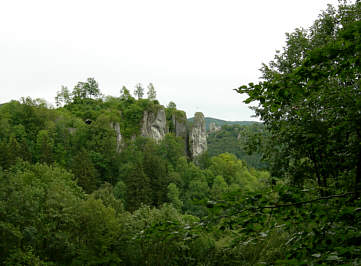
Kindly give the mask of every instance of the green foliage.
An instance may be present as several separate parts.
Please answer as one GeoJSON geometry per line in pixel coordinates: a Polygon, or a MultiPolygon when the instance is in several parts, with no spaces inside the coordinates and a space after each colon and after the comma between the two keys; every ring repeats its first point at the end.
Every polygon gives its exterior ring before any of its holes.
{"type": "MultiPolygon", "coordinates": [[[[277,53],[274,60],[261,68],[263,80],[257,84],[251,83],[247,86],[241,86],[237,91],[241,93],[247,93],[249,97],[245,102],[249,103],[255,101],[259,102],[258,107],[254,108],[258,116],[263,120],[268,131],[264,138],[254,138],[258,145],[269,162],[272,174],[286,180],[290,179],[296,188],[287,186],[278,191],[279,200],[288,202],[284,204],[277,203],[272,207],[247,207],[243,204],[241,212],[247,216],[246,223],[252,222],[252,231],[265,233],[264,226],[258,226],[268,210],[273,210],[266,221],[274,226],[282,226],[289,239],[284,246],[284,256],[275,262],[281,264],[327,265],[332,264],[359,264],[360,262],[355,252],[359,247],[354,246],[354,241],[349,239],[359,238],[360,229],[359,224],[349,227],[349,222],[353,217],[345,218],[342,213],[357,209],[361,178],[360,139],[359,102],[360,95],[359,70],[360,16],[360,1],[350,4],[345,1],[337,10],[331,6],[321,14],[309,30],[297,29],[287,36],[286,46],[283,51],[277,53]],[[295,204],[309,197],[315,197],[321,195],[320,200],[312,200],[303,204],[295,204]],[[249,210],[257,214],[257,222],[249,217],[249,210]],[[313,193],[299,193],[306,188],[313,193]],[[338,193],[342,195],[327,196],[338,193]],[[354,191],[351,194],[344,191],[354,191]]],[[[257,263],[269,264],[269,262],[257,260],[257,263]]],[[[260,195],[257,203],[262,202],[260,195]]],[[[358,212],[351,214],[358,217],[358,212]]]]}
{"type": "Polygon", "coordinates": [[[124,182],[122,181],[118,181],[115,185],[113,189],[113,193],[115,198],[118,199],[125,201],[126,197],[126,194],[127,188],[124,182]]]}
{"type": "Polygon", "coordinates": [[[179,190],[176,185],[177,184],[171,183],[168,186],[168,191],[167,195],[170,202],[176,209],[180,210],[182,207],[183,203],[179,198],[179,190]]]}
{"type": "Polygon", "coordinates": [[[160,143],[158,148],[160,156],[165,160],[171,165],[171,167],[175,168],[178,160],[180,157],[185,156],[185,147],[184,140],[180,137],[175,137],[174,135],[170,134],[166,134],[164,138],[160,143]]]}
{"type": "Polygon", "coordinates": [[[78,154],[74,156],[71,168],[72,173],[76,176],[78,185],[82,187],[87,193],[89,193],[95,190],[97,186],[97,181],[98,173],[96,169],[93,164],[89,155],[85,149],[81,149],[78,154]]]}
{"type": "Polygon", "coordinates": [[[124,85],[120,91],[120,99],[126,101],[130,100],[131,98],[132,100],[132,95],[131,97],[130,92],[124,85]]]}
{"type": "Polygon", "coordinates": [[[134,94],[138,99],[138,100],[143,98],[144,94],[144,89],[140,83],[138,83],[135,88],[134,93],[134,94]]]}
{"type": "Polygon", "coordinates": [[[167,106],[168,109],[176,109],[176,104],[172,101],[171,100],[167,106]]]}
{"type": "MultiPolygon", "coordinates": [[[[209,117],[205,117],[206,126],[206,130],[209,131],[210,125],[211,123],[215,123],[217,125],[215,126],[221,127],[226,125],[230,126],[234,125],[245,126],[256,124],[258,124],[258,122],[252,121],[227,121],[219,119],[209,117]]],[[[193,123],[194,117],[190,118],[188,120],[189,123],[193,123]]]]}
{"type": "Polygon", "coordinates": [[[148,99],[152,101],[156,100],[156,92],[154,87],[152,83],[149,83],[148,88],[147,86],[148,90],[147,93],[148,99]]]}
{"type": "Polygon", "coordinates": [[[137,225],[139,225],[139,221],[144,221],[140,228],[144,228],[135,236],[133,243],[137,246],[138,256],[133,264],[160,265],[196,265],[201,262],[210,262],[206,252],[212,247],[212,243],[206,237],[202,235],[202,227],[200,223],[190,217],[182,217],[172,207],[165,205],[159,210],[142,207],[133,214],[138,222],[137,225]],[[194,220],[190,223],[188,223],[189,220],[194,220]]]}
{"type": "Polygon", "coordinates": [[[116,213],[122,213],[124,210],[123,201],[116,197],[116,195],[115,188],[110,184],[109,183],[105,183],[97,190],[92,193],[92,196],[96,199],[100,199],[102,202],[104,206],[109,207],[115,210],[116,213]]]}
{"type": "Polygon", "coordinates": [[[338,195],[320,198],[313,191],[300,191],[294,187],[279,184],[271,190],[268,188],[253,192],[239,193],[229,193],[225,199],[214,202],[210,205],[212,212],[208,219],[213,219],[212,230],[222,236],[217,243],[223,247],[219,256],[227,256],[227,260],[231,265],[239,263],[243,265],[270,264],[284,265],[292,264],[301,265],[324,264],[328,265],[333,258],[340,263],[358,263],[358,258],[354,251],[360,246],[354,242],[359,236],[359,222],[355,222],[354,217],[360,215],[356,210],[359,203],[349,201],[351,194],[338,195]],[[227,232],[231,232],[226,239],[227,232]],[[347,215],[352,212],[351,216],[347,215]]]}
{"type": "Polygon", "coordinates": [[[88,77],[87,82],[78,82],[78,83],[74,88],[72,93],[72,97],[74,102],[78,102],[88,98],[98,98],[100,95],[100,91],[98,87],[98,83],[96,82],[94,78],[89,78],[88,77]]]}
{"type": "Polygon", "coordinates": [[[184,127],[187,127],[187,123],[186,114],[184,111],[178,110],[176,109],[176,105],[175,103],[171,101],[168,105],[165,111],[166,111],[166,117],[168,129],[169,132],[172,133],[176,134],[176,123],[179,123],[184,125],[184,127]]]}
{"type": "Polygon", "coordinates": [[[66,86],[62,86],[60,91],[57,92],[57,96],[55,98],[56,106],[59,107],[63,105],[64,104],[69,104],[71,101],[71,94],[66,86]]]}
{"type": "Polygon", "coordinates": [[[360,2],[351,5],[342,3],[337,11],[331,7],[323,13],[309,30],[299,29],[288,35],[285,50],[276,55],[275,60],[262,68],[263,82],[242,87],[237,91],[249,93],[249,101],[260,101],[255,111],[266,123],[261,124],[224,126],[222,130],[210,136],[216,149],[192,162],[185,155],[184,139],[176,136],[177,126],[185,121],[185,114],[170,103],[166,111],[167,121],[170,132],[160,143],[138,136],[144,112],[157,112],[161,107],[155,99],[143,99],[139,93],[136,101],[124,86],[119,97],[102,97],[94,78],[78,83],[71,94],[65,87],[57,94],[58,109],[48,108],[45,102],[39,99],[23,98],[20,102],[14,101],[0,106],[0,265],[328,265],[333,264],[360,265],[361,215],[359,189],[361,173],[359,103],[360,2]],[[273,176],[251,160],[255,168],[250,168],[243,152],[254,152],[268,160],[273,176]]]}
{"type": "Polygon", "coordinates": [[[226,152],[234,154],[237,158],[246,162],[248,166],[258,169],[263,169],[267,168],[267,164],[262,160],[263,151],[259,149],[257,145],[252,145],[254,141],[259,139],[262,141],[264,140],[266,133],[262,124],[254,123],[255,124],[241,126],[239,125],[226,125],[222,126],[221,130],[209,134],[207,138],[208,154],[212,157],[226,152]]]}
{"type": "Polygon", "coordinates": [[[212,198],[216,200],[219,200],[224,194],[228,192],[229,188],[228,189],[228,185],[225,181],[222,176],[218,175],[214,180],[212,185],[211,194],[212,198]]]}
{"type": "Polygon", "coordinates": [[[167,201],[167,191],[166,189],[169,183],[169,180],[167,176],[167,166],[166,161],[162,159],[159,155],[156,154],[158,148],[154,142],[147,142],[144,147],[143,154],[144,155],[143,160],[142,168],[144,169],[145,174],[149,177],[150,181],[150,185],[152,193],[152,199],[151,206],[159,206],[163,203],[167,201]]]}
{"type": "Polygon", "coordinates": [[[190,162],[186,155],[185,136],[176,137],[176,127],[181,126],[184,131],[186,124],[185,113],[171,106],[166,111],[168,126],[175,128],[158,143],[150,139],[138,136],[144,112],[157,112],[161,107],[156,100],[143,99],[135,100],[124,87],[121,97],[102,97],[97,84],[92,78],[77,84],[71,93],[64,87],[57,95],[58,109],[48,108],[45,102],[39,99],[23,98],[21,102],[14,101],[0,106],[0,145],[1,149],[0,160],[0,236],[3,241],[0,246],[0,264],[11,265],[17,264],[32,265],[141,265],[168,264],[179,265],[216,264],[216,249],[214,236],[199,217],[206,219],[209,213],[207,201],[224,199],[228,192],[253,189],[241,177],[257,181],[252,185],[257,186],[265,176],[261,171],[248,171],[244,163],[229,155],[221,155],[213,159],[205,155],[196,162],[190,162]],[[240,166],[234,171],[227,172],[227,159],[233,170],[233,164],[240,166]],[[227,176],[228,184],[220,177],[219,172],[227,176]]]}
{"type": "Polygon", "coordinates": [[[18,249],[14,250],[7,259],[4,263],[4,265],[33,265],[38,266],[55,265],[54,263],[50,262],[46,262],[40,259],[38,256],[34,255],[34,251],[29,247],[24,250],[25,251],[18,249]]]}
{"type": "Polygon", "coordinates": [[[77,265],[82,265],[91,264],[95,265],[106,264],[119,264],[121,260],[116,252],[112,248],[118,240],[121,224],[119,224],[115,214],[115,210],[109,207],[105,207],[102,203],[102,200],[98,200],[93,197],[90,197],[85,201],[80,202],[79,206],[75,207],[76,211],[73,215],[75,220],[74,227],[74,234],[79,236],[77,240],[79,244],[77,245],[76,254],[73,263],[77,265]]]}
{"type": "Polygon", "coordinates": [[[361,25],[358,19],[360,14],[360,2],[353,4],[342,4],[337,11],[330,7],[325,11],[309,30],[297,30],[293,33],[287,35],[287,42],[283,52],[275,56],[275,60],[262,67],[263,80],[257,84],[251,84],[240,87],[237,91],[241,93],[246,93],[250,96],[245,102],[259,101],[259,107],[255,108],[257,115],[261,117],[270,133],[273,144],[268,156],[270,160],[278,160],[273,165],[272,173],[281,176],[292,176],[296,182],[302,183],[306,179],[317,180],[321,195],[327,194],[329,189],[337,189],[333,185],[345,181],[339,180],[346,173],[356,172],[354,180],[349,180],[349,187],[359,188],[361,183],[360,136],[360,120],[357,114],[360,110],[359,69],[355,66],[359,64],[359,49],[361,25]]]}
{"type": "Polygon", "coordinates": [[[39,158],[38,160],[41,162],[48,163],[48,164],[52,163],[54,159],[53,156],[54,142],[49,133],[47,130],[41,130],[38,132],[36,145],[37,151],[39,158]]]}
{"type": "Polygon", "coordinates": [[[41,259],[49,258],[50,260],[61,259],[56,257],[56,250],[65,252],[67,247],[65,242],[63,242],[63,246],[57,244],[62,241],[66,241],[66,233],[64,236],[65,224],[61,225],[63,221],[69,218],[67,208],[71,208],[76,202],[84,197],[83,192],[76,185],[71,174],[60,168],[43,165],[31,165],[27,163],[19,163],[8,172],[3,173],[0,181],[1,183],[0,199],[1,205],[1,233],[2,237],[1,256],[4,260],[8,257],[13,260],[12,255],[15,252],[19,253],[23,252],[29,254],[29,245],[36,253],[33,258],[39,257],[41,259]],[[53,231],[58,230],[57,234],[53,231]]]}
{"type": "Polygon", "coordinates": [[[124,181],[126,185],[127,189],[126,199],[127,209],[131,211],[135,210],[141,206],[141,204],[151,204],[152,200],[151,182],[148,176],[144,172],[140,164],[131,165],[127,165],[127,168],[123,168],[126,172],[126,176],[124,177],[124,181]]]}
{"type": "Polygon", "coordinates": [[[257,177],[252,175],[249,171],[247,167],[243,162],[239,160],[232,154],[224,153],[211,159],[211,165],[209,168],[212,173],[216,176],[221,176],[228,185],[237,184],[246,189],[251,191],[260,186],[261,185],[257,177]]]}

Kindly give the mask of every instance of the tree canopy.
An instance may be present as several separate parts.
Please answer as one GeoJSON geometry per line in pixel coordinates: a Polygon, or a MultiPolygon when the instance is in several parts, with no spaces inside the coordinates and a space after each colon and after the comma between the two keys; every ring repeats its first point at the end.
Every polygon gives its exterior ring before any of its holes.
{"type": "Polygon", "coordinates": [[[359,20],[360,8],[360,1],[353,5],[341,4],[338,10],[330,6],[308,30],[298,29],[294,32],[287,35],[287,41],[283,51],[276,54],[275,59],[262,67],[262,81],[256,84],[251,83],[247,86],[241,86],[237,91],[241,93],[247,93],[249,97],[244,102],[249,103],[255,101],[259,103],[258,107],[254,108],[258,116],[264,121],[267,128],[271,133],[274,145],[279,148],[274,151],[278,153],[277,160],[282,162],[275,165],[274,173],[278,175],[285,175],[296,172],[295,181],[301,181],[305,179],[316,179],[321,191],[327,190],[329,186],[336,185],[340,182],[347,182],[349,187],[360,188],[361,176],[361,126],[360,115],[361,105],[360,73],[358,65],[360,64],[360,42],[361,24],[359,20]],[[355,176],[355,178],[350,180],[349,176],[355,176]]]}

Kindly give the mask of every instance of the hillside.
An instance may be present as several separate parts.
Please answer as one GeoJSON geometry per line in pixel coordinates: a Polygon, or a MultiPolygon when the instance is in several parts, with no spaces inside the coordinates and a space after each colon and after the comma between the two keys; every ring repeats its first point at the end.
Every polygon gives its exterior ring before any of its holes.
{"type": "Polygon", "coordinates": [[[249,167],[257,169],[265,169],[268,165],[260,159],[262,159],[262,155],[258,153],[254,152],[252,154],[248,154],[246,150],[245,144],[247,144],[249,136],[251,136],[255,134],[264,132],[264,128],[262,123],[250,123],[252,124],[242,125],[237,124],[231,125],[223,125],[219,131],[209,133],[207,138],[208,150],[208,155],[211,157],[216,156],[225,152],[233,154],[239,159],[244,161],[249,167]]]}
{"type": "MultiPolygon", "coordinates": [[[[260,123],[261,122],[251,121],[228,121],[215,118],[209,117],[205,117],[206,127],[207,132],[209,130],[209,126],[213,121],[218,127],[222,127],[224,125],[239,125],[243,126],[244,125],[248,125],[260,123]]],[[[188,119],[189,122],[192,123],[194,118],[193,117],[188,119]]]]}
{"type": "MultiPolygon", "coordinates": [[[[188,129],[184,112],[175,108],[165,108],[154,98],[133,97],[126,88],[122,89],[120,97],[102,97],[96,81],[90,77],[86,82],[79,82],[71,92],[64,87],[56,96],[57,108],[50,108],[40,99],[34,100],[29,97],[7,103],[0,106],[0,230],[2,240],[0,244],[0,265],[145,265],[168,265],[169,258],[173,257],[174,265],[193,265],[188,261],[203,261],[206,266],[214,261],[203,253],[216,249],[216,239],[207,229],[201,221],[211,214],[206,203],[225,199],[228,193],[250,193],[267,185],[270,173],[247,168],[246,164],[231,154],[221,154],[212,158],[202,157],[206,144],[205,120],[202,113],[196,113],[193,126],[188,129]],[[156,249],[165,251],[160,258],[156,249]],[[189,143],[190,157],[187,148],[189,143]]],[[[218,248],[217,252],[222,253],[226,249],[218,248]]]]}
{"type": "MultiPolygon", "coordinates": [[[[254,104],[252,109],[263,123],[247,121],[229,121],[207,118],[199,111],[188,122],[185,111],[177,110],[175,102],[170,102],[165,108],[157,99],[153,84],[148,85],[147,98],[141,84],[137,84],[133,93],[124,86],[116,96],[105,96],[93,77],[76,84],[71,91],[63,86],[56,96],[56,107],[48,106],[45,100],[25,97],[0,105],[0,265],[35,265],[40,266],[75,265],[169,265],[206,266],[271,265],[361,265],[361,83],[360,74],[361,56],[361,1],[357,0],[354,5],[342,0],[338,9],[328,6],[309,29],[299,28],[286,35],[286,43],[269,64],[262,64],[262,79],[239,87],[236,92],[248,95],[243,102],[254,104]]],[[[182,90],[183,96],[195,101],[204,101],[206,93],[191,95],[182,90]]],[[[9,81],[17,84],[23,74],[13,79],[8,75],[9,81]]],[[[49,67],[49,77],[60,74],[49,67]]],[[[202,77],[199,66],[193,74],[202,77]]],[[[215,92],[203,84],[209,95],[215,92]]],[[[199,36],[205,36],[203,26],[199,36]]]]}

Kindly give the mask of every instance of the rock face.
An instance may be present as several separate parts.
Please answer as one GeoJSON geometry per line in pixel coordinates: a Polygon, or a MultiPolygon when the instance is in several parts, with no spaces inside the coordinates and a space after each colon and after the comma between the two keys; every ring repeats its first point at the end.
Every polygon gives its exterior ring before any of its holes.
{"type": "MultiPolygon", "coordinates": [[[[182,115],[172,115],[171,120],[172,125],[172,129],[168,129],[165,109],[162,107],[157,110],[148,110],[144,111],[141,126],[140,135],[144,137],[151,138],[158,143],[165,137],[169,130],[177,136],[182,138],[184,140],[185,152],[190,158],[195,158],[207,150],[207,136],[205,120],[203,114],[199,112],[194,115],[193,126],[189,129],[187,123],[187,119],[185,113],[182,115]]],[[[117,149],[120,153],[127,144],[127,142],[121,132],[119,122],[113,122],[110,125],[116,133],[117,149]]],[[[128,140],[134,141],[136,136],[134,135],[128,140]]]]}
{"type": "Polygon", "coordinates": [[[120,125],[117,121],[117,123],[111,123],[111,127],[115,130],[116,134],[117,144],[117,152],[121,152],[122,149],[124,145],[123,138],[120,131],[120,125]]]}
{"type": "Polygon", "coordinates": [[[181,137],[184,141],[184,148],[185,154],[189,154],[189,148],[188,144],[189,140],[187,122],[187,118],[185,112],[183,116],[181,116],[174,114],[173,113],[171,122],[173,126],[173,127],[171,131],[172,132],[176,135],[174,136],[181,137]]]}
{"type": "Polygon", "coordinates": [[[187,130],[186,121],[187,121],[186,117],[185,117],[181,119],[178,118],[174,115],[172,115],[172,122],[174,126],[174,132],[177,137],[182,137],[185,141],[187,138],[187,130]]]}
{"type": "Polygon", "coordinates": [[[204,116],[201,112],[197,112],[194,116],[193,125],[189,133],[189,148],[190,154],[194,159],[197,155],[198,156],[207,150],[207,139],[206,126],[204,116]]]}
{"type": "Polygon", "coordinates": [[[167,133],[166,118],[166,116],[164,108],[160,108],[156,113],[152,111],[144,111],[141,130],[141,135],[145,137],[149,137],[153,139],[157,142],[160,142],[164,137],[167,133]]]}
{"type": "Polygon", "coordinates": [[[221,131],[221,127],[218,127],[215,122],[211,122],[209,126],[209,133],[214,133],[219,131],[220,129],[221,131]]]}

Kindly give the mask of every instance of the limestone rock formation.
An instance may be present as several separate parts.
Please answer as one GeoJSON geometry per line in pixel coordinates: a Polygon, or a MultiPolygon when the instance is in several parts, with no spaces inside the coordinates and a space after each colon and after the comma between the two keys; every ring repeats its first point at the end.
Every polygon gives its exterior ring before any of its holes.
{"type": "Polygon", "coordinates": [[[214,133],[219,131],[220,129],[221,131],[221,127],[217,126],[215,122],[211,122],[209,125],[209,133],[214,133]]]}
{"type": "Polygon", "coordinates": [[[121,152],[122,148],[123,148],[124,144],[123,138],[120,131],[120,125],[117,121],[117,123],[111,123],[111,127],[115,130],[116,134],[117,146],[117,152],[121,152]]]}
{"type": "Polygon", "coordinates": [[[164,137],[167,133],[166,118],[166,116],[164,108],[160,108],[156,113],[153,111],[144,111],[141,130],[141,135],[145,137],[149,137],[153,139],[157,142],[160,142],[164,137]]]}
{"type": "Polygon", "coordinates": [[[187,118],[185,113],[180,114],[180,113],[176,114],[172,114],[171,120],[170,123],[172,124],[171,127],[169,131],[175,134],[175,136],[180,137],[184,140],[184,148],[185,154],[189,154],[188,139],[188,135],[187,118]]]}
{"type": "MultiPolygon", "coordinates": [[[[190,158],[194,158],[200,155],[207,150],[207,135],[204,115],[199,112],[195,114],[193,124],[190,129],[187,123],[187,118],[185,113],[180,112],[171,116],[171,121],[167,122],[166,113],[164,107],[161,107],[156,110],[145,110],[142,117],[140,132],[132,136],[128,141],[135,141],[136,135],[140,135],[144,137],[151,138],[158,143],[162,140],[169,131],[175,134],[175,136],[180,137],[184,140],[184,144],[185,152],[190,158]]],[[[110,125],[116,133],[117,152],[121,152],[126,145],[127,142],[121,131],[121,127],[119,122],[112,122],[110,125]]]]}
{"type": "Polygon", "coordinates": [[[207,139],[206,126],[204,116],[201,112],[197,112],[196,114],[195,112],[192,128],[190,129],[189,136],[189,150],[192,157],[193,158],[200,155],[201,154],[207,150],[207,139]]]}
{"type": "Polygon", "coordinates": [[[181,118],[175,117],[177,116],[173,114],[172,117],[172,121],[174,128],[174,132],[177,137],[182,137],[185,141],[187,138],[187,127],[186,122],[187,124],[187,120],[186,116],[181,118]]]}

